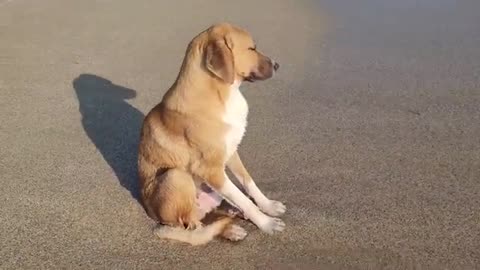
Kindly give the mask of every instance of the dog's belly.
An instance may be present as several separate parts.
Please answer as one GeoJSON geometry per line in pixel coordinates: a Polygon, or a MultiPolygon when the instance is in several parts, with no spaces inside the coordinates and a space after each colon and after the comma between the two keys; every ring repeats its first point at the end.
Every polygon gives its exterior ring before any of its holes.
{"type": "Polygon", "coordinates": [[[200,220],[202,218],[220,205],[223,199],[220,195],[210,188],[205,184],[202,183],[198,188],[197,186],[197,196],[196,200],[197,208],[200,220]]]}
{"type": "Polygon", "coordinates": [[[216,209],[220,209],[220,212],[231,217],[236,217],[245,218],[241,210],[224,200],[221,195],[212,189],[205,183],[202,183],[197,186],[196,204],[197,208],[198,219],[202,219],[209,213],[216,209]]]}
{"type": "Polygon", "coordinates": [[[231,88],[229,97],[226,102],[225,107],[225,112],[223,116],[224,122],[229,125],[229,129],[226,134],[225,138],[226,152],[226,157],[229,158],[237,149],[244,135],[246,129],[247,123],[248,107],[247,103],[245,99],[238,88],[238,84],[234,83],[231,88]]]}

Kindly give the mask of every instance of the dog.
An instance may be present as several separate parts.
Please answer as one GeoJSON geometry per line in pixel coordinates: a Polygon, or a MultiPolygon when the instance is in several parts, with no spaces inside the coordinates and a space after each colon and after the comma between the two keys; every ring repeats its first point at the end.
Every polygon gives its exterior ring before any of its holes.
{"type": "Polygon", "coordinates": [[[227,23],[218,23],[201,32],[189,43],[177,78],[160,102],[145,117],[141,131],[138,160],[138,168],[141,193],[141,201],[148,215],[160,224],[153,231],[161,239],[171,239],[195,245],[206,244],[218,235],[236,241],[241,240],[247,235],[246,231],[238,225],[233,225],[231,217],[225,216],[205,226],[202,222],[206,214],[217,208],[224,199],[240,210],[244,217],[252,222],[263,231],[270,234],[284,230],[285,224],[278,216],[284,214],[286,208],[283,203],[267,198],[257,186],[240,159],[237,149],[244,135],[247,124],[248,105],[239,88],[243,81],[253,82],[271,78],[278,69],[280,65],[258,51],[254,41],[248,32],[237,26],[227,23]],[[231,181],[225,172],[226,168],[230,169],[246,191],[246,195],[231,181]]]}

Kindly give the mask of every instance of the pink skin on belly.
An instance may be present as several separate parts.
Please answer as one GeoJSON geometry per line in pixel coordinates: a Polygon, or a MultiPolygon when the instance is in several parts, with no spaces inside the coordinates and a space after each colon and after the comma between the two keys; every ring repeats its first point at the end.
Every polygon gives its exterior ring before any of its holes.
{"type": "MultiPolygon", "coordinates": [[[[218,207],[219,207],[223,200],[223,198],[217,193],[206,185],[202,184],[197,190],[197,196],[196,200],[198,215],[199,219],[204,219],[205,215],[209,213],[218,207]]],[[[229,206],[226,211],[228,212],[230,216],[234,217],[235,216],[239,217],[244,218],[240,210],[237,208],[228,204],[229,206]]]]}
{"type": "Polygon", "coordinates": [[[197,200],[196,200],[198,215],[201,220],[205,215],[209,213],[220,205],[222,201],[222,198],[214,191],[207,186],[203,184],[202,184],[198,190],[197,188],[197,200]]]}

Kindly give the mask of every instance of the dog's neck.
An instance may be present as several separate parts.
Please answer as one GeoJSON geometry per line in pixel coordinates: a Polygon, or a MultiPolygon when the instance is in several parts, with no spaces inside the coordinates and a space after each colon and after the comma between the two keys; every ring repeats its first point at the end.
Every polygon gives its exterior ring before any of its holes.
{"type": "Polygon", "coordinates": [[[224,105],[232,89],[238,89],[241,84],[241,80],[237,79],[231,84],[226,83],[214,75],[204,67],[203,58],[202,60],[203,53],[200,51],[190,51],[186,56],[183,62],[177,78],[175,82],[165,95],[162,102],[169,108],[179,111],[184,111],[183,105],[192,106],[190,105],[197,106],[204,103],[200,101],[208,99],[211,100],[217,99],[221,105],[224,105]]]}

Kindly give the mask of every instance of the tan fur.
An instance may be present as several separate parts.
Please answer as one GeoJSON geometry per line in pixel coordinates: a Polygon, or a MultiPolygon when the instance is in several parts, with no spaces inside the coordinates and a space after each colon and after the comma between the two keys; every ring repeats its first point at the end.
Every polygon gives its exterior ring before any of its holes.
{"type": "Polygon", "coordinates": [[[242,185],[244,186],[248,183],[246,182],[252,181],[252,178],[243,164],[238,153],[239,152],[235,152],[226,163],[227,167],[231,170],[234,175],[238,176],[239,180],[242,181],[242,185]]]}
{"type": "MultiPolygon", "coordinates": [[[[215,190],[223,186],[225,164],[229,158],[225,153],[225,145],[223,140],[228,128],[222,120],[222,115],[225,110],[225,102],[229,96],[230,86],[234,81],[242,81],[252,76],[256,79],[262,79],[271,76],[272,62],[254,49],[255,45],[247,32],[229,24],[217,24],[202,32],[191,41],[187,49],[183,63],[176,81],[166,93],[161,102],[150,111],[145,118],[141,132],[138,165],[142,204],[151,218],[171,227],[159,227],[156,232],[160,237],[174,239],[193,244],[203,244],[209,241],[215,236],[223,233],[230,223],[231,219],[221,219],[203,228],[195,206],[196,190],[195,179],[202,179],[215,190]],[[184,228],[191,229],[187,233],[184,228]]],[[[230,163],[232,168],[249,177],[236,153],[230,163]]]]}
{"type": "Polygon", "coordinates": [[[228,218],[224,218],[219,220],[211,225],[206,227],[199,226],[194,229],[190,230],[185,230],[184,228],[168,226],[163,226],[159,225],[154,229],[154,233],[160,238],[175,240],[183,242],[188,243],[195,246],[198,245],[203,245],[209,242],[217,235],[221,232],[227,237],[229,236],[228,233],[227,225],[229,225],[232,220],[228,218]]]}

